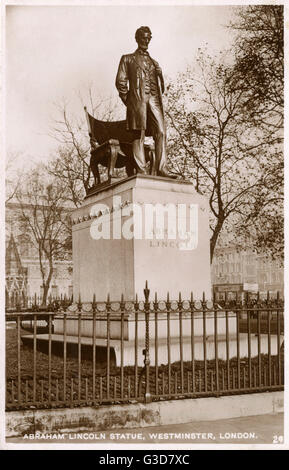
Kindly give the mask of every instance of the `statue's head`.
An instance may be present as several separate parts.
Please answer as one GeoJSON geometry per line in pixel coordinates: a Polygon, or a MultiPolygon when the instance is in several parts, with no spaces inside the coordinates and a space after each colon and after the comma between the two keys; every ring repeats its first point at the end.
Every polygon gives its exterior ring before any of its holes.
{"type": "Polygon", "coordinates": [[[145,51],[147,50],[148,46],[149,43],[152,37],[152,34],[150,28],[146,26],[140,26],[142,27],[138,28],[135,34],[135,38],[137,43],[138,43],[139,48],[145,51]]]}

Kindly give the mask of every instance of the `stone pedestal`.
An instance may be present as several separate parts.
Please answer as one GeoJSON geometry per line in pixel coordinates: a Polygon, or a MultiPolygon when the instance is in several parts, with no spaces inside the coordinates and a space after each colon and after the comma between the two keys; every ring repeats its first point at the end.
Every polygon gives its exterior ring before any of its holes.
{"type": "Polygon", "coordinates": [[[95,293],[96,301],[105,301],[109,292],[111,300],[120,301],[122,293],[126,301],[133,301],[137,293],[139,300],[143,299],[143,290],[147,279],[152,297],[156,291],[159,298],[165,300],[168,292],[171,298],[177,299],[180,291],[183,299],[189,299],[192,291],[195,299],[200,299],[204,292],[207,299],[211,298],[208,200],[196,192],[191,183],[158,177],[137,175],[97,190],[86,198],[81,208],[75,210],[72,216],[73,222],[73,271],[74,301],[78,301],[80,294],[82,302],[91,302],[95,293]],[[177,231],[174,235],[174,225],[177,231]]]}

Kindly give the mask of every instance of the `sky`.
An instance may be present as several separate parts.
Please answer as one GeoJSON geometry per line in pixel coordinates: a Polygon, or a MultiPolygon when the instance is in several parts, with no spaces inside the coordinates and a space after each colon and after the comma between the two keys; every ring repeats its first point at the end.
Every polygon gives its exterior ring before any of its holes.
{"type": "MultiPolygon", "coordinates": [[[[143,25],[150,26],[153,36],[149,48],[150,55],[159,62],[166,77],[172,77],[195,60],[198,49],[207,45],[208,49],[216,51],[231,47],[233,34],[226,26],[232,17],[232,7],[224,6],[127,6],[7,6],[6,18],[6,147],[8,152],[22,152],[27,163],[34,161],[44,161],[50,158],[58,144],[49,134],[53,119],[58,117],[55,104],[65,99],[73,113],[80,116],[84,109],[76,93],[84,93],[90,83],[97,94],[106,97],[119,98],[114,84],[120,57],[135,50],[137,46],[134,37],[136,29],[143,25]]],[[[123,106],[123,118],[125,118],[125,110],[123,106]]]]}

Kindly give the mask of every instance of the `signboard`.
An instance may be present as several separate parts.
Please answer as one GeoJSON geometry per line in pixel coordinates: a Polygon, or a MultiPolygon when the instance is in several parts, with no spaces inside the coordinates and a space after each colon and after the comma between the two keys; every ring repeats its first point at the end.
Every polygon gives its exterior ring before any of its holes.
{"type": "Polygon", "coordinates": [[[221,284],[217,285],[214,285],[214,291],[217,292],[241,292],[243,288],[243,285],[241,284],[221,284]]]}
{"type": "Polygon", "coordinates": [[[258,292],[258,284],[256,283],[244,283],[243,286],[243,290],[245,291],[254,292],[258,292]]]}

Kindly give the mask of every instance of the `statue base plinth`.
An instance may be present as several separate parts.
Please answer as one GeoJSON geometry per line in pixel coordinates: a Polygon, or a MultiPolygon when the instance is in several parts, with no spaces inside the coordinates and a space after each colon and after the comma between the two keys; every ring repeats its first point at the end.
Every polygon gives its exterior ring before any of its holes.
{"type": "Polygon", "coordinates": [[[76,209],[72,214],[73,224],[73,268],[74,302],[78,301],[80,294],[82,302],[92,302],[94,294],[97,301],[105,301],[110,293],[110,300],[120,301],[122,294],[127,301],[133,301],[137,293],[139,300],[143,299],[143,289],[147,280],[152,296],[157,291],[158,298],[165,300],[168,292],[171,298],[177,299],[180,291],[183,299],[189,299],[192,291],[195,299],[201,299],[204,292],[207,299],[211,298],[209,227],[208,203],[206,198],[197,193],[191,183],[155,176],[137,175],[104,187],[95,188],[85,200],[81,208],[76,209]],[[195,231],[191,249],[179,232],[172,238],[171,227],[180,223],[182,230],[184,226],[195,231]],[[149,224],[147,217],[147,205],[154,208],[158,206],[161,212],[153,217],[151,238],[148,238],[146,231],[149,224]],[[190,224],[190,205],[195,207],[195,218],[192,228],[190,224]],[[135,230],[136,225],[139,233],[134,232],[134,237],[128,238],[129,227],[135,230]],[[162,212],[164,208],[163,235],[159,227],[162,225],[162,212]],[[177,214],[177,220],[171,220],[174,209],[177,214]],[[179,205],[186,209],[185,215],[179,211],[179,205]],[[136,207],[133,212],[129,212],[129,207],[136,207]],[[98,231],[102,231],[103,236],[99,236],[98,231]],[[169,204],[171,212],[166,211],[169,204]]]}

